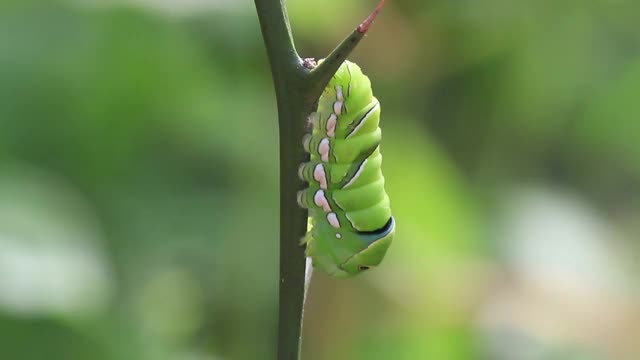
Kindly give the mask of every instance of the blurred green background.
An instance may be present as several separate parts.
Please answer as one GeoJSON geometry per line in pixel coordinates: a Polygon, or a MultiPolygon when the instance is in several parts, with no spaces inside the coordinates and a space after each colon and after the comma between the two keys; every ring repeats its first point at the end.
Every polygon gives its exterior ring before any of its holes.
{"type": "MultiPolygon", "coordinates": [[[[398,225],[396,239],[382,267],[351,280],[336,280],[317,273],[311,286],[305,320],[304,360],[438,359],[557,360],[640,359],[640,68],[639,2],[635,1],[394,0],[390,1],[368,37],[351,57],[369,74],[382,105],[384,172],[398,225]]],[[[277,307],[278,216],[277,125],[274,94],[254,6],[251,0],[7,1],[0,2],[0,358],[20,360],[274,360],[277,307]]],[[[375,0],[288,1],[298,49],[303,56],[323,57],[370,11],[375,0]]]]}

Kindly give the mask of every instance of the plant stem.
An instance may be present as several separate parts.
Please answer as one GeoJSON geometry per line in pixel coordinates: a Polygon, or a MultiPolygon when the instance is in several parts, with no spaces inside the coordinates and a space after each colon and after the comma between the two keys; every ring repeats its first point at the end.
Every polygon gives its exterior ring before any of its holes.
{"type": "Polygon", "coordinates": [[[305,105],[302,97],[305,77],[307,70],[301,65],[302,61],[296,52],[291,33],[284,0],[255,0],[272,73],[278,106],[280,153],[280,256],[279,291],[278,360],[299,360],[303,304],[304,299],[305,261],[304,249],[300,244],[300,240],[306,231],[307,221],[307,211],[297,206],[295,193],[304,186],[297,176],[297,165],[307,160],[300,141],[305,131],[305,117],[310,111],[305,105]]]}
{"type": "Polygon", "coordinates": [[[314,109],[315,104],[330,79],[365,34],[384,2],[349,36],[337,47],[322,65],[311,71],[303,66],[303,62],[296,51],[289,23],[286,6],[286,0],[254,0],[256,7],[269,60],[277,99],[279,124],[280,178],[280,261],[279,294],[278,360],[298,360],[300,355],[302,320],[305,291],[305,262],[304,247],[299,244],[307,229],[307,211],[297,205],[296,197],[297,191],[302,189],[304,184],[297,176],[297,169],[300,164],[308,160],[309,155],[304,152],[301,141],[306,131],[306,118],[314,109]]]}

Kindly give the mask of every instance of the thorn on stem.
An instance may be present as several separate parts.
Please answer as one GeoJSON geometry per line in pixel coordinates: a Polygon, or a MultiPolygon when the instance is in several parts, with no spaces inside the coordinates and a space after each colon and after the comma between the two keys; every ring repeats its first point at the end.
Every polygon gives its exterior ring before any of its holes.
{"type": "Polygon", "coordinates": [[[358,32],[363,34],[367,32],[374,21],[384,6],[386,0],[381,0],[380,2],[372,13],[358,26],[357,30],[358,32]]]}

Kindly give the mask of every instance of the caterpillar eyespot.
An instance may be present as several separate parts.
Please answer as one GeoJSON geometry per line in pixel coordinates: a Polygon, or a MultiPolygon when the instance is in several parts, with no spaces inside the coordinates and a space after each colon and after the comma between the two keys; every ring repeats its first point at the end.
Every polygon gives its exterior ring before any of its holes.
{"type": "Polygon", "coordinates": [[[355,63],[345,61],[330,81],[319,100],[317,110],[308,117],[312,132],[303,137],[303,147],[310,155],[310,162],[301,164],[298,174],[309,186],[298,195],[298,203],[309,210],[310,219],[314,225],[304,237],[307,247],[306,254],[313,260],[313,266],[335,277],[348,277],[377,266],[383,259],[392,241],[395,231],[395,222],[391,214],[389,198],[385,192],[381,166],[382,157],[380,153],[381,132],[379,127],[380,105],[372,93],[370,82],[355,63]]]}

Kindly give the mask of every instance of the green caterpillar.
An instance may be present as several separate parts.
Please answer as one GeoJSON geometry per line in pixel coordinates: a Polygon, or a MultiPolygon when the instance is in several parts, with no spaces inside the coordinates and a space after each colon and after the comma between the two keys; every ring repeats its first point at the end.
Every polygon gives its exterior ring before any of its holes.
{"type": "Polygon", "coordinates": [[[313,266],[321,269],[330,275],[338,277],[349,277],[379,264],[390,246],[395,230],[395,221],[391,214],[389,199],[384,189],[384,180],[381,170],[382,157],[380,153],[381,131],[379,127],[380,104],[372,93],[370,81],[362,72],[359,66],[346,60],[330,81],[319,99],[317,111],[311,114],[312,133],[305,135],[303,146],[310,155],[310,161],[300,165],[299,177],[308,183],[308,187],[298,193],[298,203],[309,210],[311,228],[302,240],[307,244],[306,254],[313,260],[313,266]]]}

